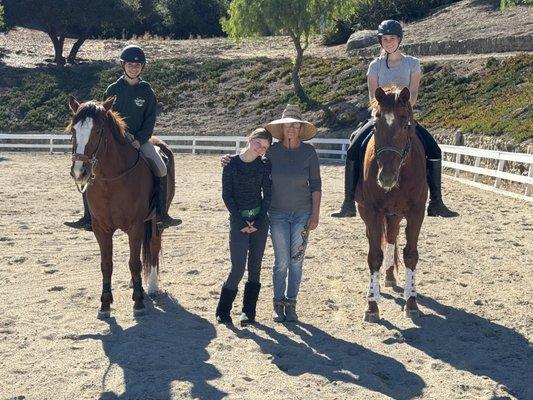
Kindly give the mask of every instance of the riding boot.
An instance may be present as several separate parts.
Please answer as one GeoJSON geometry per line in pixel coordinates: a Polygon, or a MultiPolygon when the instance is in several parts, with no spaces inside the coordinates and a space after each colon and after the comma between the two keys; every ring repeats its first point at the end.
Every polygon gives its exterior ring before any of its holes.
{"type": "Polygon", "coordinates": [[[216,318],[219,323],[226,324],[232,324],[232,319],[230,314],[232,307],[233,302],[237,294],[237,289],[232,290],[222,287],[219,301],[216,310],[216,318]]]}
{"type": "Polygon", "coordinates": [[[162,177],[154,177],[154,182],[156,194],[157,225],[159,229],[163,229],[172,226],[176,226],[181,224],[183,222],[179,219],[175,219],[169,216],[167,210],[167,176],[162,177]]]}
{"type": "Polygon", "coordinates": [[[285,304],[285,299],[275,299],[274,297],[273,302],[273,318],[274,322],[284,322],[285,320],[285,308],[284,310],[285,304]]]}
{"type": "Polygon", "coordinates": [[[344,182],[345,188],[345,197],[342,205],[340,210],[336,212],[331,214],[332,217],[340,218],[347,217],[356,217],[355,195],[356,183],[356,161],[347,159],[345,169],[345,178],[344,182]]]}
{"type": "Polygon", "coordinates": [[[92,231],[91,217],[88,205],[87,198],[87,194],[82,192],[82,197],[84,209],[84,214],[79,220],[70,222],[71,221],[64,222],[65,225],[76,229],[83,229],[88,231],[92,231]]]}
{"type": "Polygon", "coordinates": [[[297,322],[298,320],[298,316],[296,312],[296,300],[287,300],[286,304],[285,305],[285,317],[286,315],[285,321],[288,322],[297,322]]]}
{"type": "Polygon", "coordinates": [[[449,209],[442,201],[441,186],[441,169],[442,163],[440,159],[436,160],[427,160],[427,178],[430,195],[430,199],[427,211],[427,215],[430,216],[455,217],[459,215],[458,213],[449,209]]]}
{"type": "Polygon", "coordinates": [[[261,286],[261,284],[257,282],[247,282],[245,285],[243,300],[242,314],[240,318],[240,324],[244,326],[255,323],[256,310],[256,306],[261,286]]]}

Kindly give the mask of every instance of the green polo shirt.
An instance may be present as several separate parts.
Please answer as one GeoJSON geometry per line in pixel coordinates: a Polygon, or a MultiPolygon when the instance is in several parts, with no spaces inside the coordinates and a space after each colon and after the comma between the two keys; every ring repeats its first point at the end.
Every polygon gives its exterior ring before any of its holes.
{"type": "Polygon", "coordinates": [[[156,118],[156,106],[157,102],[156,97],[149,83],[146,82],[141,79],[139,83],[134,85],[129,85],[123,76],[107,88],[103,97],[117,96],[113,109],[119,113],[125,121],[129,132],[139,141],[141,145],[148,141],[153,134],[156,118]]]}

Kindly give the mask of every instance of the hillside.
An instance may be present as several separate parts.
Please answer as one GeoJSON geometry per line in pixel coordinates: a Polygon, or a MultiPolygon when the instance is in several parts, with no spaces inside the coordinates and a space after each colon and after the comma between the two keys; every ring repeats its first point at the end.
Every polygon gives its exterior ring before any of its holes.
{"type": "MultiPolygon", "coordinates": [[[[223,38],[180,41],[144,38],[138,40],[146,49],[151,61],[144,75],[158,93],[160,108],[157,131],[181,134],[211,135],[216,134],[241,135],[279,115],[286,103],[295,101],[290,85],[291,45],[287,37],[272,37],[259,40],[247,40],[237,44],[223,38]]],[[[470,54],[423,57],[424,69],[418,118],[433,128],[444,128],[446,132],[457,129],[476,134],[497,135],[511,142],[521,142],[533,136],[531,108],[533,55],[529,54],[496,53],[479,55],[470,54]]],[[[114,60],[126,41],[113,40],[89,41],[81,48],[81,64],[58,69],[45,60],[52,57],[52,47],[47,37],[40,32],[18,29],[0,37],[0,131],[61,130],[68,118],[67,95],[74,92],[80,99],[99,98],[106,86],[119,76],[121,70],[114,60]]],[[[355,57],[347,57],[345,46],[321,47],[319,38],[312,39],[301,78],[312,97],[331,106],[340,121],[335,126],[325,126],[320,112],[309,110],[306,116],[319,125],[321,136],[345,137],[361,119],[366,118],[367,95],[365,81],[366,63],[355,57]]],[[[502,13],[492,8],[493,1],[469,1],[457,3],[407,27],[407,32],[423,28],[428,34],[423,38],[440,40],[442,15],[460,9],[473,15],[485,10],[483,22],[478,30],[462,30],[457,35],[476,37],[481,28],[493,37],[506,34],[510,29],[508,14],[521,15],[529,9],[520,7],[502,13]],[[429,27],[433,17],[436,21],[433,30],[429,27]]],[[[530,24],[520,24],[520,29],[533,32],[530,24]]],[[[451,26],[448,35],[456,37],[451,26]]]]}

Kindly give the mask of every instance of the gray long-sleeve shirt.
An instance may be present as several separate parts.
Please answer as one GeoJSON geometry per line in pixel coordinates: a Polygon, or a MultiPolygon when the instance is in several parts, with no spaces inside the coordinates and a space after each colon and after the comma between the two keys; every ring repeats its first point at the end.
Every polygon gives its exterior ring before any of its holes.
{"type": "Polygon", "coordinates": [[[299,212],[312,210],[312,198],[311,193],[321,191],[321,181],[319,164],[317,154],[313,146],[303,142],[297,149],[289,149],[283,146],[282,142],[277,142],[270,147],[267,156],[271,162],[272,172],[272,200],[270,210],[281,212],[299,212]]]}

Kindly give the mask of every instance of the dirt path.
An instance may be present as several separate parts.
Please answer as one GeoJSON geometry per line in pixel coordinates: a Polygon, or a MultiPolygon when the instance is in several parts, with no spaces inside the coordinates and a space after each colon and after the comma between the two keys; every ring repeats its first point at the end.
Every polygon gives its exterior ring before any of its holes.
{"type": "Polygon", "coordinates": [[[364,229],[360,219],[338,221],[328,217],[341,200],[342,166],[322,166],[324,193],[321,226],[311,236],[299,303],[301,323],[281,325],[270,321],[272,248],[268,245],[263,270],[263,288],[258,307],[259,326],[248,329],[217,327],[213,317],[219,289],[228,271],[226,211],[220,197],[220,170],[217,156],[177,155],[178,190],[171,212],[183,218],[185,224],[165,235],[161,285],[164,291],[150,306],[150,313],[136,321],[133,317],[125,235],[118,234],[115,241],[114,306],[113,317],[107,321],[96,320],[101,284],[97,244],[91,233],[70,230],[61,223],[79,216],[81,199],[68,175],[69,156],[63,155],[0,153],[0,304],[0,399],[228,399],[447,399],[531,399],[533,319],[531,313],[533,298],[533,205],[444,180],[447,203],[462,214],[458,219],[426,219],[422,231],[418,280],[422,317],[415,323],[402,317],[401,293],[386,289],[381,308],[383,322],[372,326],[361,321],[368,278],[364,229]]]}

